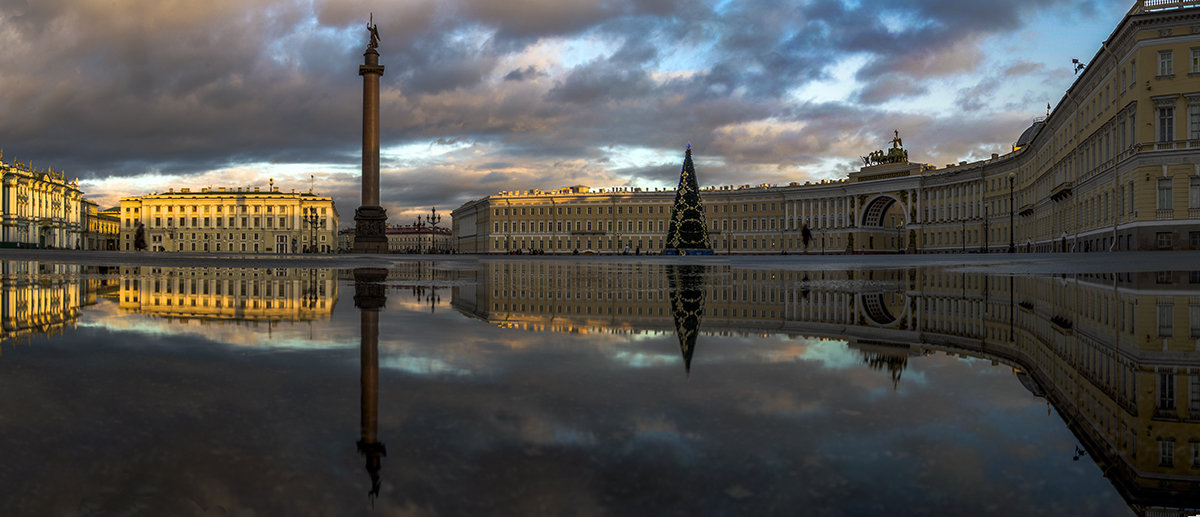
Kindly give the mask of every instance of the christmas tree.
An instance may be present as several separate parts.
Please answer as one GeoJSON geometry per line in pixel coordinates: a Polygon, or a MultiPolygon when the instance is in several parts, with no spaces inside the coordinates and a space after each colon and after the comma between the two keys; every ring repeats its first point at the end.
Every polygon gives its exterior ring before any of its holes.
{"type": "Polygon", "coordinates": [[[704,216],[704,211],[699,193],[699,189],[691,154],[690,142],[687,148],[671,216],[664,254],[670,255],[679,254],[712,254],[704,216]]]}

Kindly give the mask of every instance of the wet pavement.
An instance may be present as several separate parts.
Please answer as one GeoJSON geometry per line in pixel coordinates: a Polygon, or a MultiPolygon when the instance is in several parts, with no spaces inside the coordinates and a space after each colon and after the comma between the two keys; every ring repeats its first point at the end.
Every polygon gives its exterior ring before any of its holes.
{"type": "Polygon", "coordinates": [[[4,250],[0,255],[0,434],[0,513],[7,515],[118,514],[443,515],[829,515],[1030,514],[1123,515],[1200,507],[1200,272],[1193,253],[1106,254],[1093,256],[649,257],[237,257],[4,250]]]}

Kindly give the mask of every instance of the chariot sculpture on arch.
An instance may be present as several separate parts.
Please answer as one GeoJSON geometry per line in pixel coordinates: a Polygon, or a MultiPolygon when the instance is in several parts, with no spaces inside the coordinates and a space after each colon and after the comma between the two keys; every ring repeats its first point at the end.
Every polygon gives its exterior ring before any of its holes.
{"type": "Polygon", "coordinates": [[[894,130],[894,138],[889,142],[893,145],[888,151],[881,150],[872,151],[869,155],[861,157],[865,165],[869,166],[883,164],[897,164],[908,163],[908,155],[907,150],[903,148],[902,140],[899,135],[898,130],[894,130]]]}

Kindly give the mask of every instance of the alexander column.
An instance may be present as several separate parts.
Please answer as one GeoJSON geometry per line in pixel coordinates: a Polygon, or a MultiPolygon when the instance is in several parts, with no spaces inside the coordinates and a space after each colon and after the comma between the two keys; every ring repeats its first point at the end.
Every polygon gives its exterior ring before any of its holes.
{"type": "Polygon", "coordinates": [[[379,151],[380,146],[379,83],[385,67],[378,64],[379,54],[377,50],[380,37],[372,16],[367,28],[370,36],[369,44],[364,54],[365,62],[359,68],[359,74],[363,77],[362,196],[361,206],[355,212],[356,231],[353,251],[360,253],[384,253],[388,249],[385,231],[387,217],[385,209],[380,206],[379,195],[379,170],[380,166],[379,151]]]}

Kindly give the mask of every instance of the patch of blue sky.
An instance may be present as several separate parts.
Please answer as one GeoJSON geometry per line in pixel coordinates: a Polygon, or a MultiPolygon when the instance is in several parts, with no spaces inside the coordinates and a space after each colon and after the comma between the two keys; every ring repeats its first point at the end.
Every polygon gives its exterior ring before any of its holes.
{"type": "MultiPolygon", "coordinates": [[[[123,180],[132,180],[136,183],[149,185],[169,183],[178,183],[179,178],[173,175],[169,176],[164,174],[157,170],[153,170],[135,176],[119,178],[123,180]]],[[[111,178],[84,178],[79,180],[80,186],[85,189],[104,184],[111,178]]]]}
{"type": "Polygon", "coordinates": [[[850,349],[846,341],[834,340],[810,340],[804,353],[796,358],[816,363],[826,370],[841,370],[861,366],[862,362],[861,354],[856,351],[850,349]]]}
{"type": "MultiPolygon", "coordinates": [[[[858,167],[862,164],[861,160],[852,161],[846,157],[827,157],[819,159],[815,165],[807,167],[802,176],[798,177],[795,181],[803,182],[810,181],[814,182],[827,179],[834,180],[846,178],[848,173],[856,171],[858,167]]],[[[866,154],[869,150],[862,153],[866,154]]]]}
{"type": "Polygon", "coordinates": [[[304,53],[309,46],[304,43],[318,38],[333,44],[342,44],[349,47],[365,44],[363,36],[365,32],[361,26],[341,27],[320,25],[315,14],[311,13],[307,16],[303,17],[299,23],[291,27],[291,31],[282,33],[267,43],[265,54],[267,58],[280,65],[293,66],[297,63],[302,63],[305,59],[304,53]]]}
{"type": "Polygon", "coordinates": [[[473,146],[474,142],[463,139],[441,143],[433,141],[410,142],[381,149],[381,163],[394,167],[416,167],[438,163],[444,156],[473,146]]]}
{"type": "Polygon", "coordinates": [[[472,375],[472,371],[468,369],[459,367],[437,358],[410,356],[385,356],[380,358],[379,366],[386,369],[397,370],[420,376],[455,376],[459,377],[472,375]]]}
{"type": "Polygon", "coordinates": [[[855,75],[871,58],[870,54],[864,53],[848,55],[839,59],[822,70],[822,78],[809,81],[790,90],[787,97],[791,102],[806,103],[824,103],[847,102],[851,94],[860,87],[860,83],[855,79],[855,75]]]}
{"type": "Polygon", "coordinates": [[[702,41],[689,40],[685,43],[677,43],[656,38],[656,47],[660,49],[657,65],[657,71],[664,73],[697,71],[708,69],[713,61],[713,50],[718,41],[714,38],[709,38],[702,41]]]}
{"type": "Polygon", "coordinates": [[[610,161],[609,165],[610,169],[639,168],[658,167],[667,164],[678,163],[682,166],[683,156],[683,149],[676,151],[655,148],[618,145],[604,147],[610,161]]]}
{"type": "Polygon", "coordinates": [[[591,33],[584,36],[564,40],[559,47],[558,54],[561,66],[567,70],[598,60],[606,58],[615,53],[624,42],[619,38],[605,36],[595,33],[591,33]]]}
{"type": "Polygon", "coordinates": [[[446,46],[461,48],[482,49],[488,46],[498,30],[481,24],[470,24],[461,26],[446,34],[445,39],[446,46]]]}
{"type": "Polygon", "coordinates": [[[930,26],[934,23],[929,19],[923,19],[913,12],[897,10],[885,10],[875,13],[879,21],[890,34],[897,35],[907,33],[925,28],[930,26]]]}
{"type": "MultiPolygon", "coordinates": [[[[189,336],[220,341],[222,337],[214,336],[214,332],[203,330],[199,328],[177,327],[156,319],[145,319],[141,320],[125,317],[115,321],[79,321],[76,326],[86,328],[100,328],[116,332],[131,332],[156,338],[189,336]]],[[[272,336],[264,332],[257,335],[242,337],[242,343],[226,343],[231,347],[241,349],[253,349],[262,351],[343,349],[356,348],[360,346],[358,339],[338,341],[332,340],[321,340],[272,336]]],[[[166,339],[153,340],[154,344],[169,347],[174,346],[172,340],[166,339]]]]}
{"type": "Polygon", "coordinates": [[[306,178],[314,171],[361,171],[361,164],[355,163],[262,163],[257,165],[253,164],[248,167],[253,168],[261,168],[272,172],[284,177],[299,178],[306,178]]]}
{"type": "MultiPolygon", "coordinates": [[[[1078,59],[1085,63],[1095,56],[1128,7],[1128,2],[1119,3],[1110,2],[1092,17],[1073,9],[1053,8],[1050,15],[1032,17],[1021,31],[997,34],[985,40],[983,45],[989,60],[1004,61],[1028,61],[1045,65],[1046,71],[1065,70],[1070,71],[1072,66],[1071,59],[1078,59]]],[[[1061,90],[1066,91],[1070,84],[1063,84],[1061,90]]]]}
{"type": "Polygon", "coordinates": [[[612,356],[612,360],[627,367],[639,369],[646,368],[652,368],[670,365],[674,365],[682,361],[681,357],[677,354],[659,354],[637,351],[629,351],[621,350],[612,356]]]}
{"type": "MultiPolygon", "coordinates": [[[[954,116],[962,111],[956,102],[959,91],[971,84],[969,77],[946,77],[926,80],[923,85],[927,91],[918,95],[896,97],[872,107],[874,111],[897,113],[910,113],[938,118],[954,116]]],[[[992,105],[991,101],[984,104],[992,105]]]]}

